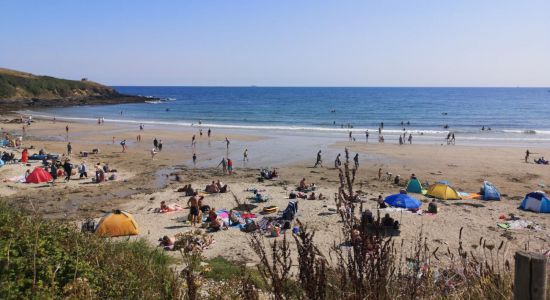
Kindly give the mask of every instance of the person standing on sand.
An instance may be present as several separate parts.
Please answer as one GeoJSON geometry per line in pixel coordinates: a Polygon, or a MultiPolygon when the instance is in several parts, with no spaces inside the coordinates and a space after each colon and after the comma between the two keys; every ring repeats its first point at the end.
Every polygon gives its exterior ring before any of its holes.
{"type": "Polygon", "coordinates": [[[340,158],[341,154],[339,152],[335,160],[334,164],[334,168],[336,169],[341,166],[341,162],[340,158]]]}
{"type": "Polygon", "coordinates": [[[199,129],[199,136],[202,137],[203,135],[202,129],[199,129]]]}
{"type": "Polygon", "coordinates": [[[529,157],[531,153],[527,148],[525,156],[525,163],[529,163],[528,162],[529,157]]]}
{"type": "Polygon", "coordinates": [[[198,201],[196,194],[195,194],[188,200],[187,204],[190,208],[190,219],[192,227],[194,227],[198,220],[200,209],[198,201]]]}
{"type": "Polygon", "coordinates": [[[158,141],[156,137],[155,137],[153,141],[154,148],[157,149],[158,147],[158,141]]]}
{"type": "Polygon", "coordinates": [[[247,162],[248,160],[248,150],[246,147],[243,154],[243,162],[247,162]]]}
{"type": "Polygon", "coordinates": [[[211,129],[209,128],[207,134],[209,139],[211,136],[211,129]]]}
{"type": "Polygon", "coordinates": [[[227,151],[229,148],[230,142],[227,137],[225,137],[226,147],[227,151]]]}
{"type": "Polygon", "coordinates": [[[140,131],[143,131],[144,127],[144,126],[141,122],[139,126],[140,131]]]}
{"type": "Polygon", "coordinates": [[[354,161],[356,171],[357,170],[359,166],[359,155],[357,152],[353,159],[354,161]]]}
{"type": "Polygon", "coordinates": [[[382,177],[382,168],[379,168],[378,173],[378,180],[380,181],[382,177]]]}
{"type": "Polygon", "coordinates": [[[194,148],[196,141],[196,135],[193,135],[192,138],[192,145],[194,148]]]}
{"type": "Polygon", "coordinates": [[[163,144],[162,140],[159,140],[158,143],[158,150],[159,152],[162,151],[163,144]]]}
{"type": "Polygon", "coordinates": [[[317,154],[316,162],[314,166],[315,169],[318,165],[322,167],[323,167],[322,165],[322,161],[321,150],[319,150],[317,154]]]}
{"type": "Polygon", "coordinates": [[[399,137],[399,145],[402,145],[403,144],[403,140],[401,134],[399,137]]]}
{"type": "Polygon", "coordinates": [[[121,141],[120,144],[122,147],[122,152],[125,153],[126,151],[126,141],[125,139],[121,141]]]}
{"type": "Polygon", "coordinates": [[[454,146],[455,144],[455,135],[453,132],[451,138],[451,142],[454,146]]]}
{"type": "Polygon", "coordinates": [[[67,124],[65,130],[66,128],[66,133],[68,136],[69,131],[69,127],[67,124]]]}
{"type": "Polygon", "coordinates": [[[228,174],[230,174],[230,176],[233,172],[233,164],[232,160],[228,158],[227,161],[227,166],[228,174]]]}
{"type": "Polygon", "coordinates": [[[352,141],[352,131],[349,131],[349,141],[352,141]]]}
{"type": "Polygon", "coordinates": [[[370,131],[366,130],[365,135],[366,139],[366,143],[368,143],[369,136],[369,132],[370,131]]]}
{"type": "Polygon", "coordinates": [[[192,158],[194,167],[196,168],[196,162],[197,158],[196,153],[193,153],[193,154],[192,158]]]}
{"type": "Polygon", "coordinates": [[[71,156],[72,152],[72,146],[70,142],[68,142],[67,147],[67,155],[70,156],[71,156]]]}
{"type": "Polygon", "coordinates": [[[65,181],[70,181],[70,178],[72,174],[72,164],[71,164],[69,159],[66,159],[64,165],[63,163],[63,167],[65,174],[65,181]]]}
{"type": "Polygon", "coordinates": [[[411,145],[412,143],[412,134],[409,134],[408,140],[411,145]]]}
{"type": "Polygon", "coordinates": [[[84,177],[88,178],[87,172],[88,172],[87,166],[86,165],[84,160],[80,165],[78,169],[80,176],[79,178],[82,179],[84,177]]]}
{"type": "Polygon", "coordinates": [[[151,156],[151,157],[154,161],[154,158],[157,153],[157,148],[152,148],[150,152],[151,156]]]}
{"type": "Polygon", "coordinates": [[[226,162],[225,157],[223,157],[221,161],[218,165],[217,167],[222,166],[222,169],[224,176],[227,172],[227,160],[226,162]]]}

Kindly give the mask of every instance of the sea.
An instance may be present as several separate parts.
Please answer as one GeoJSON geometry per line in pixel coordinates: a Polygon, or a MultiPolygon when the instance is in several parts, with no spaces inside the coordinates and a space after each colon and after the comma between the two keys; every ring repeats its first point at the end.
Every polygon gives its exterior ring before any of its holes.
{"type": "Polygon", "coordinates": [[[550,88],[391,88],[285,87],[163,87],[117,86],[117,90],[122,93],[152,97],[148,103],[56,108],[43,109],[34,113],[41,115],[93,120],[102,117],[111,122],[132,122],[148,124],[160,124],[186,127],[202,125],[202,127],[264,131],[296,132],[346,135],[350,130],[359,139],[365,139],[367,129],[371,138],[377,139],[378,129],[383,122],[383,134],[390,137],[404,132],[413,134],[414,140],[429,141],[434,137],[444,138],[450,132],[455,133],[456,139],[473,143],[493,142],[498,144],[539,142],[547,142],[550,138],[550,88]]]}

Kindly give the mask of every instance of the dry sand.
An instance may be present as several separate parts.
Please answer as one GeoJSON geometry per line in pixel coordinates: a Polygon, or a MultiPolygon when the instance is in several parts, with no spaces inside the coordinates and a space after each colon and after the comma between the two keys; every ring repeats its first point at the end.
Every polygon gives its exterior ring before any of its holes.
{"type": "MultiPolygon", "coordinates": [[[[238,169],[234,175],[224,176],[219,169],[194,169],[182,164],[190,159],[193,150],[190,146],[191,136],[196,134],[200,143],[206,143],[206,134],[201,138],[190,129],[179,132],[160,128],[147,128],[142,133],[142,143],[134,142],[140,132],[136,125],[70,123],[70,140],[73,144],[73,153],[100,147],[101,154],[86,159],[90,168],[96,162],[107,162],[121,173],[119,181],[102,184],[90,184],[80,180],[50,185],[28,185],[20,183],[0,183],[0,194],[3,200],[26,207],[31,201],[36,209],[47,217],[81,220],[86,217],[99,217],[103,212],[119,207],[135,215],[143,237],[155,244],[160,237],[190,230],[190,224],[185,222],[188,211],[160,214],[152,212],[162,200],[186,206],[188,198],[175,191],[184,184],[192,183],[195,188],[203,188],[210,181],[220,179],[229,185],[235,196],[242,201],[253,194],[245,189],[253,187],[264,189],[271,199],[265,204],[261,204],[251,212],[258,213],[264,205],[276,205],[284,209],[288,201],[287,196],[303,176],[318,185],[317,192],[328,196],[328,200],[300,200],[298,218],[316,231],[316,240],[326,255],[335,242],[341,242],[339,216],[328,210],[334,204],[334,195],[337,191],[338,171],[332,168],[313,168],[303,163],[280,167],[280,180],[257,183],[258,169],[238,169]],[[153,161],[150,157],[151,140],[155,137],[163,138],[165,148],[153,161]],[[124,137],[130,142],[128,153],[122,153],[118,143],[124,137]],[[181,174],[183,182],[175,182],[170,174],[181,174]],[[112,144],[112,136],[116,136],[116,143],[112,144]]],[[[457,248],[459,229],[464,228],[463,241],[465,246],[476,245],[482,237],[495,244],[506,241],[509,259],[515,250],[527,248],[543,252],[550,249],[550,218],[546,215],[523,211],[516,209],[526,193],[535,190],[547,190],[550,183],[550,167],[523,162],[523,149],[511,147],[482,147],[422,145],[366,144],[357,142],[330,144],[331,148],[342,150],[347,146],[352,154],[360,153],[361,163],[354,189],[366,192],[364,207],[376,211],[376,204],[374,200],[380,193],[384,196],[398,192],[400,188],[390,182],[377,180],[378,168],[406,178],[414,172],[421,181],[449,180],[460,191],[477,192],[485,179],[499,187],[503,197],[502,201],[458,200],[438,201],[441,212],[434,216],[422,215],[409,212],[389,212],[394,217],[402,222],[401,233],[395,240],[399,243],[404,240],[405,244],[414,242],[421,232],[432,247],[457,248]],[[498,228],[499,216],[513,213],[523,219],[539,223],[541,230],[505,230],[498,228]]],[[[216,243],[204,252],[207,257],[221,256],[244,262],[254,262],[258,260],[249,248],[247,234],[231,227],[229,230],[213,233],[216,243]]],[[[28,130],[24,145],[59,153],[65,152],[65,122],[37,121],[28,130]]],[[[237,206],[232,193],[207,195],[205,202],[212,207],[231,209],[237,206]]],[[[0,169],[0,180],[23,174],[27,166],[9,165],[0,169]]],[[[265,142],[260,136],[231,135],[232,145],[244,142],[265,142]]],[[[224,154],[218,148],[202,155],[215,167],[218,158],[224,154]]],[[[21,124],[2,124],[4,130],[21,132],[21,124]]],[[[221,143],[225,137],[214,134],[210,142],[221,143]]],[[[325,165],[332,166],[332,158],[325,158],[325,165]]],[[[544,149],[529,149],[534,152],[544,152],[544,149]]],[[[427,202],[427,197],[412,195],[427,202]]],[[[73,162],[79,162],[80,158],[75,157],[73,162]]],[[[427,203],[421,207],[427,209],[427,203]]]]}

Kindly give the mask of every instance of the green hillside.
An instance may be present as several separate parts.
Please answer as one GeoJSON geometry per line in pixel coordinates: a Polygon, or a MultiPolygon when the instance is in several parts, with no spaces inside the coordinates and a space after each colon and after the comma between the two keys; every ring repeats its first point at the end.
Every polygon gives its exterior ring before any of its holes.
{"type": "Polygon", "coordinates": [[[7,69],[0,68],[0,99],[7,100],[30,99],[36,98],[41,99],[58,99],[72,97],[81,98],[82,97],[107,96],[115,96],[119,94],[113,89],[90,81],[80,81],[61,79],[48,76],[39,76],[31,74],[7,69]]]}

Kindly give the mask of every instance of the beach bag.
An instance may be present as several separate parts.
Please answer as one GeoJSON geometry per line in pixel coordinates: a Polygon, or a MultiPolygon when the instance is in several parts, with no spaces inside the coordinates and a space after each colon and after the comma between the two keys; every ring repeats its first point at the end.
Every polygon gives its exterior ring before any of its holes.
{"type": "Polygon", "coordinates": [[[274,237],[278,237],[280,236],[281,228],[278,226],[273,226],[271,229],[271,236],[274,237]]]}
{"type": "Polygon", "coordinates": [[[95,220],[91,219],[87,219],[82,223],[81,230],[83,232],[94,233],[96,227],[95,220]]]}

